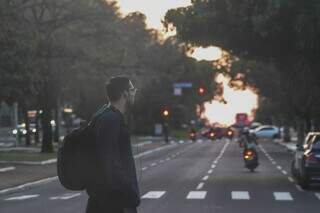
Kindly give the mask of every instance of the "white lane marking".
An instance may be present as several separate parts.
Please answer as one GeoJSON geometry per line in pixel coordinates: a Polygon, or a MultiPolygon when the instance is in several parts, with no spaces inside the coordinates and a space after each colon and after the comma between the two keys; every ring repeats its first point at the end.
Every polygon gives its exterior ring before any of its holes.
{"type": "Polygon", "coordinates": [[[164,163],[164,160],[160,160],[159,163],[164,163]]]}
{"type": "Polygon", "coordinates": [[[144,199],[158,199],[162,197],[166,192],[164,191],[151,191],[147,193],[140,198],[144,199]]]}
{"type": "Polygon", "coordinates": [[[295,185],[298,191],[303,192],[304,191],[301,187],[301,186],[297,184],[295,185]]]}
{"type": "Polygon", "coordinates": [[[209,170],[208,171],[207,173],[209,174],[212,174],[213,170],[211,169],[209,170]]]}
{"type": "Polygon", "coordinates": [[[202,182],[198,184],[197,189],[198,190],[202,189],[204,185],[204,183],[202,182]]]}
{"type": "Polygon", "coordinates": [[[11,197],[4,200],[6,201],[10,201],[21,200],[25,200],[35,198],[41,196],[38,194],[34,194],[36,195],[26,195],[14,197],[11,197]]]}
{"type": "Polygon", "coordinates": [[[315,195],[320,201],[320,193],[315,193],[315,195]]]}
{"type": "Polygon", "coordinates": [[[30,182],[25,184],[10,188],[5,189],[0,191],[0,195],[3,194],[11,192],[15,192],[20,190],[24,190],[28,188],[32,188],[31,187],[40,185],[52,182],[58,180],[58,177],[56,176],[54,177],[48,178],[41,180],[33,182],[30,182]]]}
{"type": "Polygon", "coordinates": [[[60,196],[52,197],[48,198],[51,200],[66,200],[71,199],[76,197],[81,196],[81,193],[68,193],[60,196]]]}
{"type": "Polygon", "coordinates": [[[205,199],[207,192],[205,191],[190,191],[187,196],[186,198],[189,199],[205,199]]]}
{"type": "Polygon", "coordinates": [[[217,165],[211,165],[211,167],[213,170],[216,166],[217,165]]]}
{"type": "Polygon", "coordinates": [[[282,170],[282,167],[278,165],[277,168],[278,170],[282,170]]]}
{"type": "Polygon", "coordinates": [[[143,171],[147,170],[149,168],[147,167],[143,167],[142,170],[143,171]]]}
{"type": "Polygon", "coordinates": [[[282,170],[282,172],[284,175],[288,175],[288,173],[284,170],[282,170]]]}
{"type": "Polygon", "coordinates": [[[294,179],[292,177],[288,177],[288,180],[293,183],[294,183],[294,179]]]}
{"type": "Polygon", "coordinates": [[[232,199],[235,200],[249,200],[250,198],[249,192],[245,191],[233,191],[232,194],[232,199]]]}
{"type": "Polygon", "coordinates": [[[157,163],[153,163],[149,166],[153,167],[157,165],[157,163]]]}
{"type": "Polygon", "coordinates": [[[207,175],[205,176],[201,179],[205,181],[209,179],[209,176],[207,175]]]}
{"type": "Polygon", "coordinates": [[[276,165],[276,162],[272,162],[273,165],[276,165]]]}
{"type": "Polygon", "coordinates": [[[275,192],[273,193],[275,200],[280,201],[293,201],[293,199],[290,193],[288,192],[275,192]]]}
{"type": "Polygon", "coordinates": [[[172,159],[169,157],[165,159],[167,160],[165,161],[168,161],[172,159]]]}
{"type": "Polygon", "coordinates": [[[7,167],[3,168],[0,168],[0,172],[5,172],[15,170],[15,167],[7,167]]]}
{"type": "Polygon", "coordinates": [[[212,163],[217,164],[219,162],[216,160],[212,163]]]}

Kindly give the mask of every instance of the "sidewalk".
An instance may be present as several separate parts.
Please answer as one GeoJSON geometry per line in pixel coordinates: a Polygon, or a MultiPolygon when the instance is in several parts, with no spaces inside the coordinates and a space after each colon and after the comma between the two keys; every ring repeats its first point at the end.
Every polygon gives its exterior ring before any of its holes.
{"type": "MultiPolygon", "coordinates": [[[[41,162],[37,164],[27,163],[26,164],[14,162],[15,163],[0,163],[0,169],[3,169],[4,172],[0,172],[0,196],[4,190],[13,187],[20,186],[20,185],[40,180],[47,178],[56,177],[57,175],[56,166],[56,162],[52,161],[51,163],[41,165],[41,162]],[[8,170],[5,168],[10,168],[8,170]]],[[[139,143],[133,144],[133,153],[136,158],[142,157],[149,154],[165,149],[178,144],[179,143],[172,143],[168,144],[161,140],[154,141],[144,141],[139,143]]]]}
{"type": "Polygon", "coordinates": [[[296,146],[297,142],[297,138],[292,138],[291,142],[283,142],[283,140],[281,139],[275,139],[274,142],[282,146],[286,147],[288,151],[293,152],[295,152],[297,148],[296,146]]]}

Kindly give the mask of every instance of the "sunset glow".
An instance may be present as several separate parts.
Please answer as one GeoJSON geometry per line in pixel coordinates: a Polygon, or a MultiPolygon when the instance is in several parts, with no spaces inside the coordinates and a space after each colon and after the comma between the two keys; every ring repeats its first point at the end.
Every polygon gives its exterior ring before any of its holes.
{"type": "Polygon", "coordinates": [[[198,60],[202,60],[213,61],[218,59],[222,57],[222,53],[221,49],[217,47],[211,46],[206,48],[200,47],[195,49],[191,56],[197,59],[198,60]]]}
{"type": "Polygon", "coordinates": [[[180,7],[185,7],[191,5],[191,0],[157,0],[159,1],[153,0],[117,0],[118,4],[120,7],[120,11],[125,15],[131,12],[135,12],[138,11],[146,15],[147,19],[147,24],[149,28],[153,28],[155,29],[162,30],[163,28],[161,21],[164,17],[166,12],[170,9],[172,9],[180,7]]]}
{"type": "Polygon", "coordinates": [[[222,83],[224,90],[223,97],[226,102],[226,104],[213,99],[212,103],[208,102],[204,104],[205,110],[202,116],[210,121],[210,123],[219,123],[225,125],[231,125],[235,123],[235,117],[237,113],[246,113],[252,117],[253,115],[253,110],[258,108],[258,95],[253,92],[250,88],[243,90],[236,90],[232,88],[228,85],[229,78],[219,74],[216,79],[217,83],[222,83]]]}

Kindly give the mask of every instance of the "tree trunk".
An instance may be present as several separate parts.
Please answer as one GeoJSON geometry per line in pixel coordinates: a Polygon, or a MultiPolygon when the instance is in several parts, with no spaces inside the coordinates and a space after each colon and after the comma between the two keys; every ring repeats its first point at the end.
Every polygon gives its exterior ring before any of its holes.
{"type": "Polygon", "coordinates": [[[311,119],[307,116],[306,118],[305,116],[305,132],[306,134],[311,131],[312,127],[312,123],[311,119]]]}
{"type": "Polygon", "coordinates": [[[41,119],[43,132],[42,144],[42,148],[41,152],[46,153],[51,153],[53,152],[52,135],[51,119],[52,118],[51,111],[51,110],[47,108],[43,108],[43,111],[41,119]]]}
{"type": "Polygon", "coordinates": [[[298,144],[302,145],[304,140],[305,134],[305,124],[303,120],[299,119],[298,119],[297,123],[298,139],[297,144],[298,144]]]}
{"type": "Polygon", "coordinates": [[[35,126],[36,130],[35,134],[34,138],[35,136],[35,144],[39,144],[40,139],[39,136],[40,131],[39,124],[39,118],[40,114],[38,109],[37,112],[35,122],[35,126]]]}

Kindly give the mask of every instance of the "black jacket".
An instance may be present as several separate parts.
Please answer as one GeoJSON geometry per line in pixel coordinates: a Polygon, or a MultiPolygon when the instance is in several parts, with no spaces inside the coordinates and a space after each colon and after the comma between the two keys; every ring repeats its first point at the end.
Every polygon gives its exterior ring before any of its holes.
{"type": "Polygon", "coordinates": [[[110,106],[101,113],[99,113],[94,125],[94,129],[96,137],[94,143],[95,148],[94,150],[94,154],[97,161],[97,173],[95,173],[95,181],[87,187],[87,192],[91,200],[99,200],[109,206],[113,206],[127,208],[136,208],[140,203],[140,196],[137,179],[134,159],[131,148],[130,135],[126,126],[124,116],[115,108],[110,106]]]}

